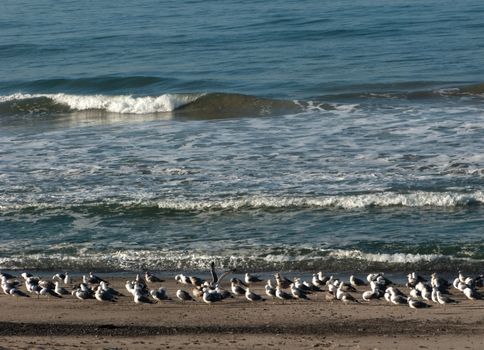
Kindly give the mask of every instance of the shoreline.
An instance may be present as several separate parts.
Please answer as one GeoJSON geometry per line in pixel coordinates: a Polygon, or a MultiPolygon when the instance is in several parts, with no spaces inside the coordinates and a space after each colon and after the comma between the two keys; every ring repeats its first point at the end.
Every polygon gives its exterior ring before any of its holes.
{"type": "MultiPolygon", "coordinates": [[[[288,349],[296,347],[351,348],[406,348],[421,344],[443,348],[462,348],[462,344],[472,349],[484,348],[484,300],[470,301],[451,288],[451,297],[457,300],[458,304],[445,306],[432,304],[432,308],[415,310],[405,306],[392,305],[383,300],[365,302],[361,300],[361,293],[369,287],[359,288],[357,293],[352,293],[361,302],[352,304],[344,304],[339,301],[327,302],[322,291],[310,295],[310,300],[267,300],[263,302],[250,302],[241,296],[228,299],[208,305],[200,301],[184,302],[176,299],[175,291],[180,288],[191,292],[191,287],[179,285],[173,280],[150,284],[151,288],[165,287],[173,299],[150,304],[135,304],[124,287],[126,277],[109,278],[111,286],[124,294],[114,303],[98,301],[94,299],[81,301],[70,295],[60,298],[42,296],[25,298],[0,294],[0,344],[8,344],[7,348],[30,348],[33,344],[50,348],[76,348],[80,347],[149,349],[166,348],[186,348],[211,349],[216,341],[217,346],[237,348],[265,348],[274,346],[288,349]]],[[[264,282],[254,284],[252,290],[264,296],[264,282]]],[[[408,288],[399,285],[403,292],[408,293],[408,288]]],[[[228,284],[226,280],[222,287],[227,288],[228,284]]]]}

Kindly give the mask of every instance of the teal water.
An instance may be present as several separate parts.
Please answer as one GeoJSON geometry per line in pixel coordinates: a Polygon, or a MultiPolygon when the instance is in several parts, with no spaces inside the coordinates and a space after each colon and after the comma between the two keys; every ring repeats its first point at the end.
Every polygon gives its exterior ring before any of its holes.
{"type": "Polygon", "coordinates": [[[484,5],[479,1],[454,2],[446,1],[310,1],[244,2],[186,1],[181,3],[150,1],[55,2],[46,0],[34,4],[24,1],[4,1],[0,8],[0,268],[125,270],[150,269],[205,269],[208,261],[215,260],[221,265],[261,271],[286,270],[370,270],[481,271],[484,267],[484,24],[484,5]]]}

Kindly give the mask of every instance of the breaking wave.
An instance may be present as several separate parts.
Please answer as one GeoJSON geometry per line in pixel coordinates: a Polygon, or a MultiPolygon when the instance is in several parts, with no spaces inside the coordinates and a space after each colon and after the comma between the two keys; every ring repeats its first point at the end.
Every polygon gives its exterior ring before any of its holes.
{"type": "Polygon", "coordinates": [[[91,110],[102,110],[107,112],[123,114],[145,114],[170,112],[196,100],[201,95],[191,94],[165,94],[158,96],[150,97],[152,96],[137,97],[129,95],[108,96],[106,95],[73,95],[61,93],[55,94],[26,94],[19,93],[0,97],[0,104],[4,104],[3,108],[15,112],[43,112],[58,111],[63,109],[80,111],[91,110]]]}
{"type": "Polygon", "coordinates": [[[115,272],[120,271],[136,271],[143,270],[172,271],[183,270],[206,271],[211,261],[215,261],[218,266],[225,268],[235,268],[240,271],[289,271],[293,270],[313,272],[321,270],[330,272],[343,271],[375,271],[404,272],[410,270],[451,272],[460,269],[479,272],[484,260],[438,254],[422,254],[396,253],[390,254],[366,253],[359,250],[327,249],[305,249],[296,250],[282,249],[277,251],[264,250],[252,252],[242,252],[232,251],[225,254],[212,254],[200,251],[154,250],[120,250],[109,252],[96,252],[71,255],[59,253],[41,254],[25,254],[12,257],[0,257],[0,269],[27,269],[56,271],[61,270],[70,270],[79,271],[91,270],[115,272]]]}
{"type": "Polygon", "coordinates": [[[169,93],[152,96],[118,95],[97,94],[41,93],[16,93],[8,95],[0,96],[0,114],[35,114],[97,110],[109,113],[138,115],[176,112],[181,116],[191,117],[196,116],[209,116],[215,118],[247,116],[258,116],[288,114],[308,111],[321,110],[325,111],[340,110],[352,111],[362,102],[376,99],[389,100],[419,100],[424,99],[474,97],[479,99],[484,96],[484,84],[480,84],[457,87],[447,86],[441,87],[430,84],[411,83],[386,84],[346,87],[346,91],[329,93],[312,100],[282,100],[232,93],[169,93]]]}
{"type": "Polygon", "coordinates": [[[250,196],[242,198],[231,198],[207,200],[172,199],[120,200],[114,199],[102,199],[86,202],[68,202],[61,204],[58,201],[54,203],[39,200],[22,203],[14,202],[15,198],[0,197],[0,212],[29,211],[39,211],[56,209],[83,210],[105,212],[123,212],[131,210],[149,210],[189,212],[220,211],[232,211],[265,209],[269,210],[278,209],[285,210],[337,208],[336,209],[351,210],[378,207],[382,208],[389,207],[408,207],[415,208],[422,207],[449,208],[473,206],[478,206],[484,204],[484,191],[477,191],[469,193],[445,192],[433,192],[417,191],[408,193],[402,193],[388,192],[352,195],[340,195],[313,197],[282,196],[278,197],[262,196],[250,196]]]}

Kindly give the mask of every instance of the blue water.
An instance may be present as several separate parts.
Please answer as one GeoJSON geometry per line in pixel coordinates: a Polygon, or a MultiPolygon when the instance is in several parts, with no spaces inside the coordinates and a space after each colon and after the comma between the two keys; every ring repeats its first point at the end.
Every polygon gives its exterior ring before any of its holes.
{"type": "Polygon", "coordinates": [[[0,268],[127,270],[148,269],[205,269],[209,261],[250,270],[370,270],[483,271],[484,259],[484,4],[480,1],[307,1],[303,2],[127,1],[41,1],[1,1],[0,15],[0,268]]]}

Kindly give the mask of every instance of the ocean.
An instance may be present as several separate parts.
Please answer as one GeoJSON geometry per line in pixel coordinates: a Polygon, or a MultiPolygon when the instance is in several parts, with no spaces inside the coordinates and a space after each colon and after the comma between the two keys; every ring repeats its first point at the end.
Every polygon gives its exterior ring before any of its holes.
{"type": "Polygon", "coordinates": [[[52,1],[7,0],[0,3],[0,269],[70,270],[74,271],[205,270],[211,260],[221,268],[236,267],[241,271],[422,271],[455,272],[459,270],[483,273],[484,261],[484,4],[481,0],[451,1],[442,0],[276,1],[52,1]]]}

